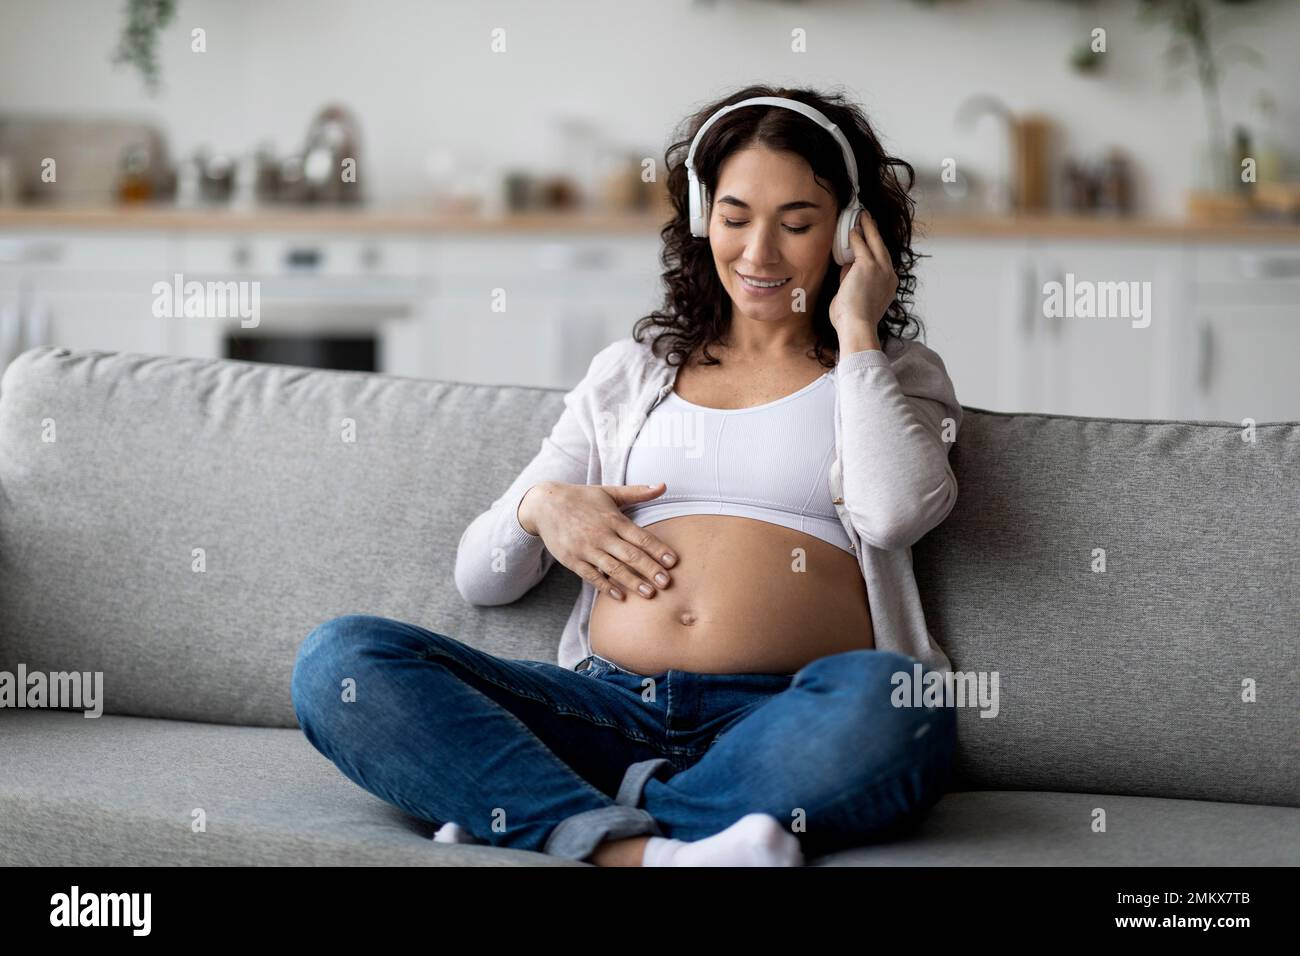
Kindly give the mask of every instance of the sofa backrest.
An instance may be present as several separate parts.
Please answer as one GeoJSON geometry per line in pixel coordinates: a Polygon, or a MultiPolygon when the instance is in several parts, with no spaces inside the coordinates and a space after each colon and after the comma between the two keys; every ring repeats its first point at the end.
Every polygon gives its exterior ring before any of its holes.
{"type": "MultiPolygon", "coordinates": [[[[344,613],[373,613],[409,621],[502,656],[552,661],[579,580],[559,564],[539,586],[510,607],[475,608],[462,601],[451,578],[456,547],[464,527],[499,495],[532,457],[562,410],[563,390],[453,383],[242,362],[44,347],[20,354],[0,379],[0,670],[103,672],[106,713],[294,728],[289,682],[298,646],[315,625],[344,613]]],[[[1296,542],[1300,540],[1300,424],[1260,425],[1250,444],[1229,424],[1122,421],[968,410],[952,460],[961,487],[954,513],[912,551],[930,627],[959,671],[998,672],[998,714],[986,719],[975,705],[960,710],[956,787],[1114,792],[1297,805],[1294,692],[1300,661],[1296,542]],[[1254,682],[1255,701],[1243,701],[1243,682],[1254,682]]]]}
{"type": "Polygon", "coordinates": [[[105,712],[263,726],[297,727],[288,687],[298,647],[314,627],[344,613],[371,613],[406,620],[504,656],[551,660],[580,583],[573,575],[553,574],[512,607],[478,608],[465,604],[452,579],[460,534],[525,465],[559,413],[562,392],[449,383],[245,362],[44,347],[26,351],[9,364],[0,386],[0,669],[103,671],[105,712]],[[43,441],[46,420],[53,422],[56,442],[43,441]]]}
{"type": "Polygon", "coordinates": [[[914,568],[931,632],[962,672],[997,672],[1000,706],[996,718],[962,710],[956,768],[962,787],[1117,793],[1300,806],[1295,689],[1300,678],[1300,423],[1259,424],[1251,431],[1233,423],[1105,419],[969,409],[950,458],[959,483],[958,501],[949,517],[914,548],[914,568]]]}

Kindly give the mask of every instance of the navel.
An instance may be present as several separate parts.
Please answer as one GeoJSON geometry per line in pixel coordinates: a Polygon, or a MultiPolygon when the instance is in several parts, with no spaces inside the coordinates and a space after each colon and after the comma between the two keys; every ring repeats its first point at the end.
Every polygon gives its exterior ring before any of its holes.
{"type": "Polygon", "coordinates": [[[694,625],[698,619],[697,615],[693,611],[688,610],[681,612],[679,619],[682,624],[687,626],[694,625]]]}

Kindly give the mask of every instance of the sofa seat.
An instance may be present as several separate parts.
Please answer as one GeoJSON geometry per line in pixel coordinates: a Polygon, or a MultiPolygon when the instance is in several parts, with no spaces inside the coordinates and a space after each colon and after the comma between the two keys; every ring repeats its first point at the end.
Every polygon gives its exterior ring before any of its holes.
{"type": "Polygon", "coordinates": [[[433,844],[434,826],[391,806],[355,784],[313,748],[299,729],[258,727],[112,715],[90,719],[72,711],[8,710],[0,712],[0,865],[275,865],[582,865],[541,854],[482,846],[433,844]],[[190,832],[195,808],[205,810],[207,833],[190,832]]]}
{"type": "MultiPolygon", "coordinates": [[[[433,844],[434,826],[398,810],[354,784],[310,745],[299,729],[256,727],[113,715],[90,719],[69,711],[5,710],[0,717],[0,865],[312,865],[418,865],[433,866],[580,865],[543,854],[490,847],[433,844]],[[194,809],[205,811],[207,833],[191,832],[194,809]]],[[[930,812],[915,836],[842,851],[808,861],[810,865],[1296,865],[1300,860],[1300,808],[1083,793],[992,791],[949,792],[930,812]],[[1108,833],[1090,831],[1092,808],[1106,809],[1108,833]]]]}

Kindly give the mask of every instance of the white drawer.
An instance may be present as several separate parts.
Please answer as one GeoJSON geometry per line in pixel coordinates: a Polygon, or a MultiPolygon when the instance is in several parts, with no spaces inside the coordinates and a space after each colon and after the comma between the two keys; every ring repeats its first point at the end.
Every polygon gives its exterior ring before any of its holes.
{"type": "Polygon", "coordinates": [[[1192,256],[1192,281],[1197,284],[1232,282],[1295,284],[1300,287],[1300,245],[1283,243],[1274,244],[1194,246],[1192,256]]]}
{"type": "Polygon", "coordinates": [[[626,273],[632,275],[644,274],[648,270],[657,274],[659,242],[641,237],[540,235],[533,237],[480,236],[468,235],[441,237],[425,244],[427,270],[441,280],[456,276],[519,274],[527,276],[626,273]]]}
{"type": "Polygon", "coordinates": [[[389,276],[414,277],[420,275],[421,259],[419,241],[387,237],[341,238],[291,234],[287,235],[264,235],[186,236],[178,239],[176,260],[178,269],[199,274],[304,275],[341,276],[389,276]]]}
{"type": "Polygon", "coordinates": [[[125,272],[164,272],[168,265],[168,240],[163,234],[125,231],[119,234],[75,231],[22,231],[0,233],[0,262],[17,264],[23,269],[120,273],[125,272]]]}

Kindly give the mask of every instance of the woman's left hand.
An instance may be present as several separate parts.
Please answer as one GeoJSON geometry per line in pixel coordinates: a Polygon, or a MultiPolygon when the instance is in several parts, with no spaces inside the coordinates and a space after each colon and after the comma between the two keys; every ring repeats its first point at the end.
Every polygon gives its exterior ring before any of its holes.
{"type": "Polygon", "coordinates": [[[889,253],[870,214],[864,209],[859,216],[857,225],[850,233],[850,243],[854,253],[853,261],[842,266],[839,289],[829,305],[829,318],[842,344],[842,351],[857,351],[869,348],[880,348],[876,326],[894,299],[899,285],[899,279],[893,268],[889,253]]]}

